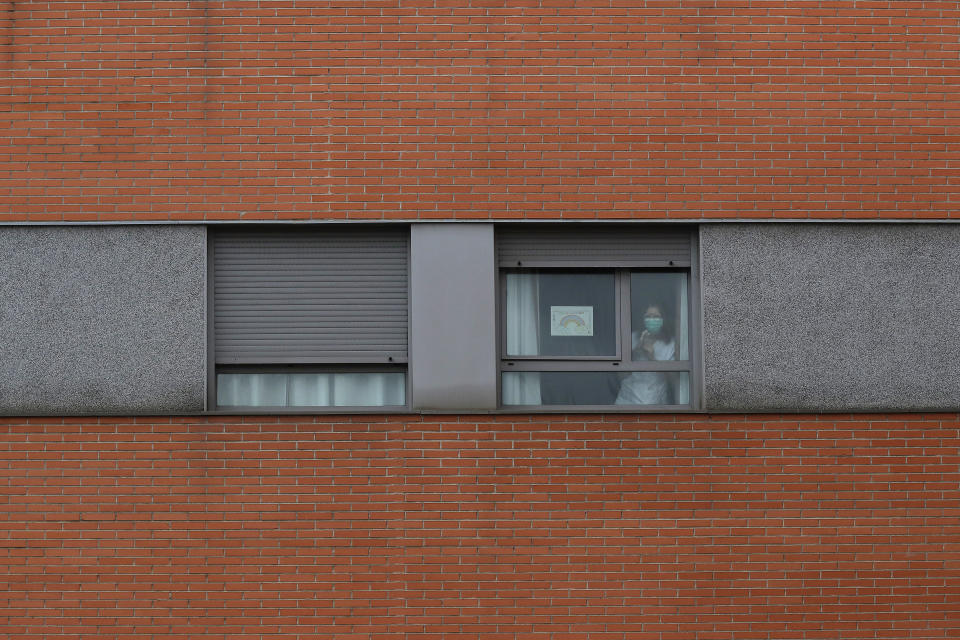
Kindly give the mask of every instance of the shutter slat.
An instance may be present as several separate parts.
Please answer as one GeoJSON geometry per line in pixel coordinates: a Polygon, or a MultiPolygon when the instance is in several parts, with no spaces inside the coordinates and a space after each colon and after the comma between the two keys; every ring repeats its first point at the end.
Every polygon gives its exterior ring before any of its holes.
{"type": "Polygon", "coordinates": [[[333,229],[329,228],[253,233],[232,230],[216,233],[213,242],[214,315],[215,319],[214,340],[216,361],[233,363],[274,361],[278,363],[309,360],[350,362],[407,358],[408,278],[408,229],[400,228],[333,229]]]}
{"type": "Polygon", "coordinates": [[[601,263],[607,265],[642,266],[673,261],[679,265],[689,264],[691,247],[690,231],[682,229],[664,229],[645,225],[619,226],[593,225],[573,228],[568,226],[561,228],[532,225],[501,229],[497,235],[498,259],[500,266],[535,266],[546,263],[556,266],[589,266],[601,263]]]}

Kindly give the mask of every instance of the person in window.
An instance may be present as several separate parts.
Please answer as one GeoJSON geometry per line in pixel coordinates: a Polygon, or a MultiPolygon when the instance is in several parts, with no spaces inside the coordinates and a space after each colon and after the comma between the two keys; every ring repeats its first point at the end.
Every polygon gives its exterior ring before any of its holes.
{"type": "MultiPolygon", "coordinates": [[[[653,360],[657,361],[674,360],[676,356],[676,346],[670,323],[666,322],[660,304],[650,304],[644,312],[644,330],[638,334],[633,331],[633,360],[653,360]]],[[[623,379],[615,404],[632,405],[663,405],[672,404],[671,391],[668,379],[664,372],[634,372],[623,379]]]]}

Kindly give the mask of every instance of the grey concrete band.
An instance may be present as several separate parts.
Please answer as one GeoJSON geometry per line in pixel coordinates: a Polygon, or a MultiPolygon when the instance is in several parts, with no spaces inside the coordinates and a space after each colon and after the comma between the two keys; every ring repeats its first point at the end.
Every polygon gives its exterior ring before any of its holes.
{"type": "Polygon", "coordinates": [[[861,225],[721,224],[701,227],[706,410],[757,411],[953,410],[960,407],[960,334],[957,324],[960,313],[960,227],[949,225],[861,225]]]}
{"type": "Polygon", "coordinates": [[[204,325],[205,229],[199,226],[0,227],[0,323],[4,338],[0,342],[0,413],[8,415],[151,414],[198,412],[204,410],[204,325]]]}

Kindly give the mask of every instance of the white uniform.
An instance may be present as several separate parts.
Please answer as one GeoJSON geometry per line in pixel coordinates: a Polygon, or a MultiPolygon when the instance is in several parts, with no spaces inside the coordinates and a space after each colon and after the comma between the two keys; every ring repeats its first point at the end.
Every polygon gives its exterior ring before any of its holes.
{"type": "MultiPolygon", "coordinates": [[[[615,404],[633,405],[666,404],[670,402],[669,393],[669,386],[666,374],[661,372],[634,372],[623,380],[615,404]]],[[[671,360],[675,359],[675,340],[667,342],[656,340],[653,345],[653,360],[660,361],[671,360]]]]}

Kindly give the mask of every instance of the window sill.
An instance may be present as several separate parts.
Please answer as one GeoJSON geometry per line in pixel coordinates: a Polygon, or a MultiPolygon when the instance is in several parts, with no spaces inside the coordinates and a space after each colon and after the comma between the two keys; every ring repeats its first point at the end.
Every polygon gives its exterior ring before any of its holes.
{"type": "Polygon", "coordinates": [[[309,409],[259,408],[221,409],[206,411],[200,415],[208,416],[263,415],[289,415],[293,416],[326,415],[455,415],[461,414],[480,415],[517,415],[562,414],[679,414],[708,413],[702,410],[678,406],[661,406],[645,408],[631,407],[584,406],[544,407],[518,407],[491,409],[439,409],[377,408],[332,408],[328,410],[309,409]]]}

